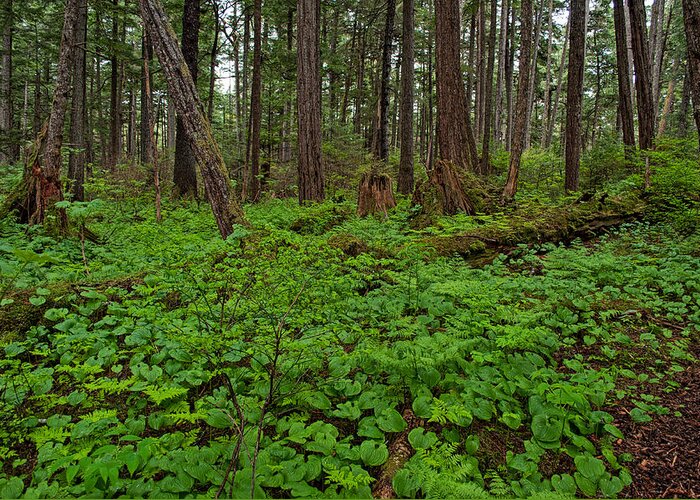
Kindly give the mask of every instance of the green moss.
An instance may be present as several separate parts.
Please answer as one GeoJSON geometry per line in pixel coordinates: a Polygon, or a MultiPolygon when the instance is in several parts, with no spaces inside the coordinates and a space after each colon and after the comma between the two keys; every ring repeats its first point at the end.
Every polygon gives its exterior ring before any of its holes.
{"type": "Polygon", "coordinates": [[[368,253],[368,244],[358,237],[348,233],[338,233],[340,234],[335,234],[328,239],[329,246],[342,250],[344,254],[354,257],[362,253],[368,253]]]}

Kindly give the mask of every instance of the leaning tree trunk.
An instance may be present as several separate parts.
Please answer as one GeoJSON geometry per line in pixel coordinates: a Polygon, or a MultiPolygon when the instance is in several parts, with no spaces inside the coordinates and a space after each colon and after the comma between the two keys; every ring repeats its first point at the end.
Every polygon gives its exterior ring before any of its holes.
{"type": "Polygon", "coordinates": [[[321,90],[320,67],[320,0],[298,0],[297,5],[298,38],[297,45],[297,96],[298,140],[298,171],[299,203],[302,204],[307,201],[323,201],[325,196],[324,185],[324,176],[321,153],[321,90]]]}
{"type": "Polygon", "coordinates": [[[207,120],[192,77],[188,69],[174,33],[169,23],[159,0],[140,0],[141,15],[148,34],[160,62],[161,67],[167,81],[169,94],[185,128],[187,135],[190,139],[192,150],[201,169],[206,195],[211,205],[221,235],[224,239],[232,233],[234,223],[244,223],[244,217],[241,209],[232,196],[226,173],[226,167],[212,132],[211,126],[207,120]]]}
{"type": "Polygon", "coordinates": [[[684,23],[687,41],[689,78],[691,90],[693,107],[693,114],[698,131],[700,134],[700,6],[696,0],[683,0],[684,23]]]}
{"type": "Polygon", "coordinates": [[[583,90],[586,25],[586,0],[572,0],[570,16],[570,47],[567,92],[566,127],[565,172],[565,191],[577,191],[579,187],[579,168],[582,145],[581,128],[581,121],[583,90]]]}
{"type": "Polygon", "coordinates": [[[521,6],[521,44],[519,64],[518,89],[513,136],[508,176],[502,195],[502,202],[508,202],[516,195],[521,158],[525,144],[529,102],[530,66],[532,60],[531,56],[532,32],[532,0],[523,0],[521,6]]]}
{"type": "Polygon", "coordinates": [[[626,42],[627,38],[624,11],[624,0],[613,0],[614,19],[616,46],[618,81],[619,109],[621,120],[623,139],[623,143],[626,147],[626,152],[635,147],[634,126],[632,98],[629,75],[628,73],[629,67],[628,54],[626,42]]]}
{"type": "Polygon", "coordinates": [[[402,52],[401,71],[401,96],[400,119],[400,138],[401,146],[398,179],[398,192],[402,194],[408,194],[413,191],[414,181],[414,157],[413,116],[414,72],[414,0],[403,0],[402,52]]]}
{"type": "Polygon", "coordinates": [[[363,217],[368,215],[381,214],[388,217],[388,210],[396,206],[396,202],[393,194],[392,185],[392,180],[387,174],[365,173],[362,177],[359,185],[358,196],[358,216],[363,217]]]}
{"type": "MultiPolygon", "coordinates": [[[[178,114],[176,120],[175,151],[173,174],[173,180],[176,194],[185,198],[196,198],[198,193],[197,184],[196,163],[190,143],[191,141],[187,134],[182,118],[178,114]]],[[[185,0],[183,8],[182,24],[188,28],[183,30],[182,41],[181,45],[183,56],[196,87],[198,75],[199,40],[200,14],[200,0],[185,0]]]]}

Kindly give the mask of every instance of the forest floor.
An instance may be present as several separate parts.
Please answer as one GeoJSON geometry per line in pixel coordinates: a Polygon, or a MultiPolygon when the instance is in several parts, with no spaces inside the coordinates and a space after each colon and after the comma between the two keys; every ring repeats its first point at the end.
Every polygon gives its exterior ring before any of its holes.
{"type": "Polygon", "coordinates": [[[655,200],[609,195],[542,203],[530,198],[501,214],[441,217],[418,229],[406,199],[386,218],[357,218],[354,203],[338,200],[302,209],[292,200],[271,200],[245,208],[252,228],[238,228],[226,242],[220,240],[207,206],[165,200],[163,223],[156,223],[148,195],[102,194],[103,200],[68,207],[72,220],[83,223],[96,238],[82,242],[78,232],[63,238],[5,219],[0,222],[0,339],[0,497],[129,496],[200,496],[363,497],[392,494],[402,497],[524,497],[553,491],[562,496],[697,497],[700,493],[700,347],[700,237],[697,211],[674,215],[644,208],[655,200]]]}

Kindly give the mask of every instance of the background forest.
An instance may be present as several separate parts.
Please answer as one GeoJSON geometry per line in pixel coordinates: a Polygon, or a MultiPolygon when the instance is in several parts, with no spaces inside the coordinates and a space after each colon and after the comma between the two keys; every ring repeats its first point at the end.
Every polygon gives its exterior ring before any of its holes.
{"type": "Polygon", "coordinates": [[[698,340],[700,329],[700,2],[696,0],[464,0],[331,0],[2,0],[0,25],[0,497],[402,497],[698,497],[700,493],[700,381],[698,340]]]}

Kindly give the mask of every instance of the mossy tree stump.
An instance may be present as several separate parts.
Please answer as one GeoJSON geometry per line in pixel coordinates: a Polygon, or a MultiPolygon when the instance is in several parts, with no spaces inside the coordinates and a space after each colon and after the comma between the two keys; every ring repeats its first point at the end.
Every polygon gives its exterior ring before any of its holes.
{"type": "Polygon", "coordinates": [[[358,191],[358,214],[361,218],[371,214],[381,214],[388,217],[388,210],[396,206],[396,202],[394,197],[391,178],[387,174],[365,173],[361,178],[358,191]]]}

